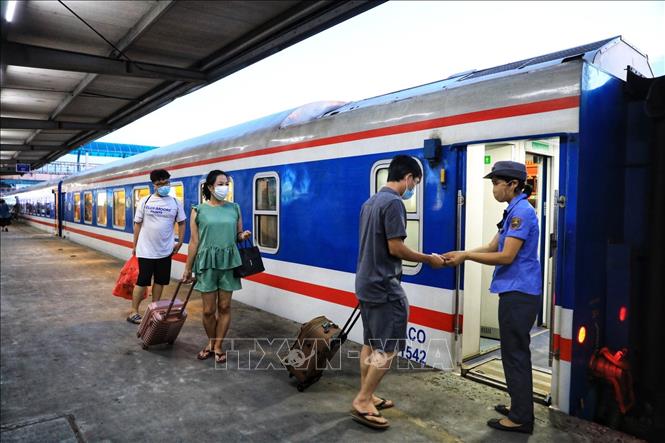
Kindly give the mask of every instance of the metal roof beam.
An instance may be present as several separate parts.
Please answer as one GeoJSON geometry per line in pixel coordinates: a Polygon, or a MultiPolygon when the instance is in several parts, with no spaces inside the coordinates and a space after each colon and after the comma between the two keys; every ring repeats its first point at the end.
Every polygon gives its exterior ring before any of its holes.
{"type": "Polygon", "coordinates": [[[205,73],[194,70],[139,62],[120,60],[112,58],[17,43],[13,42],[2,41],[3,64],[36,68],[110,75],[161,79],[166,80],[181,81],[191,83],[204,83],[208,80],[205,73]]]}
{"type": "Polygon", "coordinates": [[[111,129],[108,125],[96,123],[90,123],[46,120],[28,119],[13,118],[0,118],[0,128],[5,129],[35,129],[58,130],[96,130],[111,129]]]}
{"type": "MultiPolygon", "coordinates": [[[[124,51],[141,36],[165,13],[176,3],[171,0],[164,0],[156,3],[154,7],[145,14],[135,25],[115,46],[120,51],[124,51]]],[[[67,95],[51,114],[49,119],[53,120],[77,97],[97,78],[97,74],[92,74],[88,73],[76,87],[72,93],[67,95]]],[[[25,141],[28,145],[42,130],[37,130],[25,141]]],[[[121,56],[114,48],[109,54],[109,58],[117,58],[121,56]]],[[[3,63],[2,67],[4,70],[5,66],[3,63]]]]}
{"type": "Polygon", "coordinates": [[[319,1],[305,1],[301,2],[282,15],[257,28],[247,35],[209,57],[203,64],[202,68],[208,73],[212,82],[241,69],[335,25],[381,4],[387,0],[369,0],[332,2],[324,0],[319,1]]]}
{"type": "MultiPolygon", "coordinates": [[[[194,68],[206,72],[210,83],[241,69],[302,40],[370,9],[386,1],[384,0],[358,0],[338,2],[322,1],[313,2],[302,1],[289,11],[254,30],[247,35],[196,64],[194,68]]],[[[205,84],[194,85],[177,81],[165,86],[161,85],[151,90],[134,103],[129,104],[107,118],[106,122],[114,127],[119,128],[161,107],[182,95],[193,92],[205,84]]],[[[81,145],[106,135],[109,131],[91,131],[83,132],[69,140],[66,145],[72,147],[81,145]]],[[[57,157],[58,153],[53,152],[40,160],[41,165],[57,157]]]]}
{"type": "Polygon", "coordinates": [[[0,151],[56,151],[65,149],[65,147],[61,145],[52,145],[30,144],[0,144],[0,151]]]}

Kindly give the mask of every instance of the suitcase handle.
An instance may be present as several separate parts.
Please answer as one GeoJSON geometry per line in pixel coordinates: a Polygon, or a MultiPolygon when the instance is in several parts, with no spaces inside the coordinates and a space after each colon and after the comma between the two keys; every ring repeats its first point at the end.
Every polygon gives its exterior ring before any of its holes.
{"type": "Polygon", "coordinates": [[[351,315],[347,320],[337,337],[340,341],[340,345],[344,343],[347,339],[348,335],[361,315],[359,310],[360,306],[359,302],[354,309],[351,315]]]}
{"type": "MultiPolygon", "coordinates": [[[[178,283],[170,304],[168,309],[164,317],[167,318],[171,310],[176,299],[178,293],[182,284],[182,281],[178,281],[178,283]]],[[[195,279],[191,282],[191,286],[188,292],[187,296],[180,312],[180,316],[182,317],[183,313],[188,302],[191,296],[196,281],[195,279]]]]}

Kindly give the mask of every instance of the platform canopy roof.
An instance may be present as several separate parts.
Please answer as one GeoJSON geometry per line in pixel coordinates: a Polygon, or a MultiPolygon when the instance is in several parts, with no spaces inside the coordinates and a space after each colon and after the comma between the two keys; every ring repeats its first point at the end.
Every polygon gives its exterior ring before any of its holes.
{"type": "Polygon", "coordinates": [[[384,0],[344,1],[243,0],[239,1],[123,1],[26,1],[10,2],[2,0],[1,67],[0,174],[16,174],[16,163],[26,163],[35,169],[82,145],[130,123],[179,97],[203,87],[302,40],[378,5],[384,0]],[[15,9],[11,22],[6,21],[6,12],[13,2],[15,9]]]}

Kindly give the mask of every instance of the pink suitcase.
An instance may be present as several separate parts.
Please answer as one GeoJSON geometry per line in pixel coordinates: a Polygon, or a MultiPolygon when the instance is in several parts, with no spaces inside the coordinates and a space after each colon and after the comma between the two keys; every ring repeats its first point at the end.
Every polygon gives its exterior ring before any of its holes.
{"type": "Polygon", "coordinates": [[[144,314],[137,333],[137,337],[141,339],[143,349],[147,349],[149,346],[167,343],[170,345],[174,343],[187,317],[187,313],[185,309],[193,290],[194,283],[192,283],[186,298],[184,302],[176,298],[182,284],[183,283],[179,281],[171,301],[166,300],[154,302],[149,304],[144,314]]]}

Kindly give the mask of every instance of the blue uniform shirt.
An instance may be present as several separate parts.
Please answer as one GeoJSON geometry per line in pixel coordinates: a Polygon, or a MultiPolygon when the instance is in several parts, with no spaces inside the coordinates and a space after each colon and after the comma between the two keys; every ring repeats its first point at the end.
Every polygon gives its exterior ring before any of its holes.
{"type": "Polygon", "coordinates": [[[542,291],[542,281],[541,268],[538,258],[539,228],[535,210],[526,199],[526,195],[522,194],[512,199],[506,211],[506,216],[502,227],[499,232],[499,239],[498,252],[503,250],[506,237],[514,237],[524,241],[513,262],[509,265],[498,265],[495,269],[490,289],[494,293],[500,293],[515,291],[533,295],[540,295],[542,291]]]}

